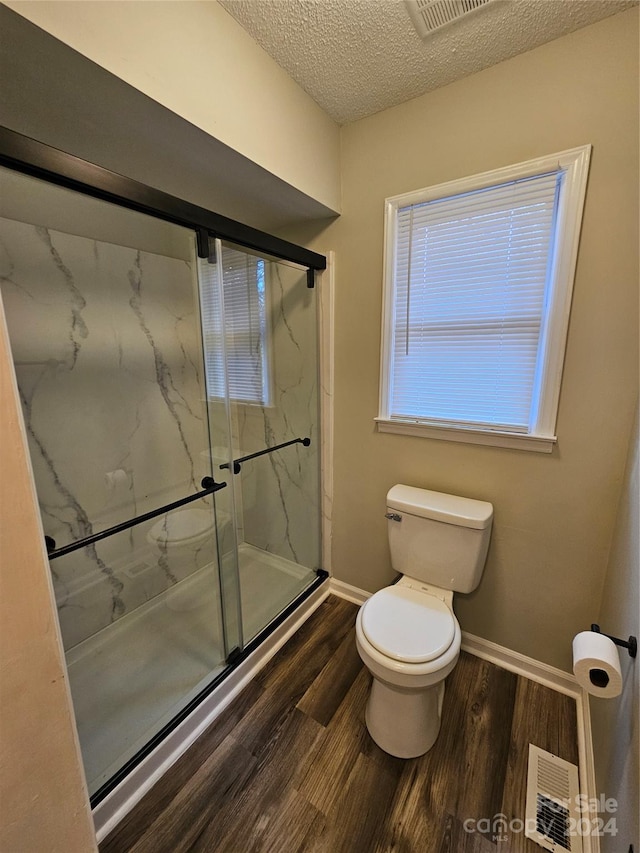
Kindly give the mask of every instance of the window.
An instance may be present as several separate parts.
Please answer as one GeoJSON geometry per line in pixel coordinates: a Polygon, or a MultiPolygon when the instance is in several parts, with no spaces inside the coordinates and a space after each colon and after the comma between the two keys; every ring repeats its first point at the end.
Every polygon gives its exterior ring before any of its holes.
{"type": "Polygon", "coordinates": [[[584,147],[386,200],[385,284],[379,430],[547,451],[552,450],[574,274],[591,146],[584,147]]]}
{"type": "Polygon", "coordinates": [[[237,402],[264,406],[269,405],[269,379],[265,284],[265,260],[218,243],[221,259],[224,312],[222,308],[216,277],[216,266],[205,262],[201,264],[202,318],[208,398],[212,399],[225,397],[225,357],[230,398],[237,402]]]}

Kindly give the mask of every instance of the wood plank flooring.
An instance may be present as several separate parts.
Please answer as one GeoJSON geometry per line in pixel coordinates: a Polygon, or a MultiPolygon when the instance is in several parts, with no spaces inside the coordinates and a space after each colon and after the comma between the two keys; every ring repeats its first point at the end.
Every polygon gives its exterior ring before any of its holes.
{"type": "Polygon", "coordinates": [[[441,733],[428,755],[410,761],[393,758],[378,748],[369,737],[363,719],[371,679],[356,653],[354,624],[357,606],[331,596],[100,846],[100,853],[307,853],[539,853],[540,848],[518,832],[499,837],[468,830],[470,821],[503,813],[508,818],[523,818],[529,741],[577,764],[576,703],[568,697],[464,653],[447,681],[441,733]]]}

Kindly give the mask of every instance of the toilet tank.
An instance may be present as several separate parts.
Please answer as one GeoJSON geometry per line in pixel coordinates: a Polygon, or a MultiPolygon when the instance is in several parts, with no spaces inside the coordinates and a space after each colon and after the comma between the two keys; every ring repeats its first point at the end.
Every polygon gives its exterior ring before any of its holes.
{"type": "Polygon", "coordinates": [[[392,487],[387,494],[388,533],[393,567],[397,572],[423,582],[456,592],[469,593],[478,586],[485,564],[493,518],[493,507],[491,503],[398,484],[392,487]]]}

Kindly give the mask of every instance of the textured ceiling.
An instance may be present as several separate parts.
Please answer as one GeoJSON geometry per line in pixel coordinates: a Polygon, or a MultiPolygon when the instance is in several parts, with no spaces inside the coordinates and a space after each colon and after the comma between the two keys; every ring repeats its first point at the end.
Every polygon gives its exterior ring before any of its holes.
{"type": "Polygon", "coordinates": [[[330,115],[340,124],[348,123],[421,95],[635,5],[639,0],[499,0],[442,29],[423,42],[414,29],[402,0],[220,0],[221,4],[302,88],[330,115]]]}

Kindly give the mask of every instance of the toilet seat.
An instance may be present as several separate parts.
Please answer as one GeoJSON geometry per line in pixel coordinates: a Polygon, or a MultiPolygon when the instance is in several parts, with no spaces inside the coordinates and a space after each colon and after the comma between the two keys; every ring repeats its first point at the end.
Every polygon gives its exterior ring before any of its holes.
{"type": "Polygon", "coordinates": [[[450,648],[456,633],[456,624],[453,614],[445,602],[433,595],[412,588],[396,585],[381,590],[368,599],[361,609],[361,625],[364,636],[378,652],[392,660],[410,664],[422,664],[439,658],[450,648]]]}
{"type": "Polygon", "coordinates": [[[203,537],[212,532],[214,525],[214,519],[212,513],[207,510],[193,508],[165,514],[158,522],[156,522],[148,533],[148,540],[165,547],[169,545],[183,546],[199,542],[203,537]]]}

